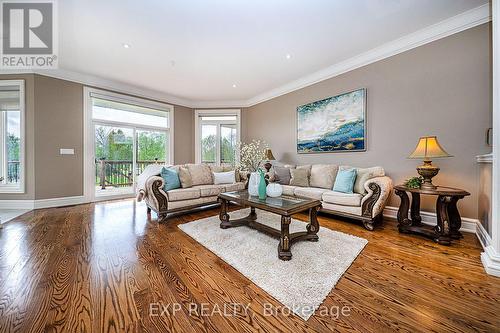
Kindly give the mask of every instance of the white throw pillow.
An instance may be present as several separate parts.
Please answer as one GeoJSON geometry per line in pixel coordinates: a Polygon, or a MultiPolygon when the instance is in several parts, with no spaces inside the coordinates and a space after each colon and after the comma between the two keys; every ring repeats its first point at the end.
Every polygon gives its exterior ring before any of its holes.
{"type": "Polygon", "coordinates": [[[222,172],[213,172],[213,176],[214,182],[215,185],[220,184],[231,184],[235,183],[235,171],[233,170],[234,171],[222,172]]]}

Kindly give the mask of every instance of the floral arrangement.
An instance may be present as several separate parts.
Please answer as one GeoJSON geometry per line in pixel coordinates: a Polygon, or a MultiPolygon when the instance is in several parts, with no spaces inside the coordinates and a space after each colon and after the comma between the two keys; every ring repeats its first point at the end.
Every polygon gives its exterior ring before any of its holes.
{"type": "Polygon", "coordinates": [[[237,168],[242,171],[251,172],[256,172],[258,169],[261,162],[265,157],[265,150],[270,147],[264,142],[259,140],[253,140],[249,143],[238,142],[237,147],[237,153],[239,157],[239,163],[237,164],[237,168]]]}

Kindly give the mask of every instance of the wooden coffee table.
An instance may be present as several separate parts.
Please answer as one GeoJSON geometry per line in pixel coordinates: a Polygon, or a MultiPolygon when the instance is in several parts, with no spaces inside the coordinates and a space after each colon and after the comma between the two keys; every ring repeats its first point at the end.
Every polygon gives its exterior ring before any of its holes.
{"type": "Polygon", "coordinates": [[[268,197],[266,200],[261,200],[257,197],[250,196],[246,190],[243,191],[220,193],[218,197],[221,204],[220,212],[219,216],[221,221],[220,228],[224,229],[242,226],[246,226],[257,230],[279,239],[278,250],[278,257],[282,260],[289,260],[293,257],[290,248],[293,243],[304,240],[313,241],[318,241],[319,224],[317,218],[317,213],[321,206],[321,202],[318,200],[293,198],[284,196],[275,198],[268,197]],[[281,230],[277,230],[261,223],[257,222],[256,208],[266,211],[281,215],[281,230]],[[309,211],[309,221],[304,232],[289,233],[289,225],[291,222],[291,215],[305,211],[309,211]],[[251,211],[248,216],[240,219],[230,220],[227,210],[229,202],[233,202],[241,206],[250,207],[251,211]]]}

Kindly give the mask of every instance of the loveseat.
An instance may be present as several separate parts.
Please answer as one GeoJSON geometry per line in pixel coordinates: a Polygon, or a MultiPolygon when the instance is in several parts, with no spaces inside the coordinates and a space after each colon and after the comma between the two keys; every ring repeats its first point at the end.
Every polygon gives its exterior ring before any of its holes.
{"type": "Polygon", "coordinates": [[[361,168],[355,168],[357,173],[352,194],[332,191],[339,169],[350,169],[354,167],[329,164],[315,164],[301,166],[287,165],[281,167],[275,166],[271,172],[270,180],[281,184],[283,188],[283,195],[321,200],[322,204],[321,211],[335,215],[361,220],[365,228],[369,230],[374,230],[374,223],[382,219],[384,207],[393,187],[392,179],[386,176],[383,167],[361,168]],[[308,179],[294,181],[292,174],[294,169],[304,169],[308,179]],[[290,179],[286,176],[289,169],[290,179]]]}
{"type": "Polygon", "coordinates": [[[138,202],[145,201],[149,214],[152,210],[157,213],[160,222],[165,221],[169,214],[174,213],[187,211],[206,206],[214,205],[218,203],[218,194],[225,192],[244,190],[245,183],[238,171],[234,171],[234,179],[231,183],[219,184],[214,184],[214,173],[227,172],[232,170],[228,167],[212,166],[205,164],[188,164],[184,165],[168,166],[158,164],[148,165],[138,178],[137,183],[138,190],[137,197],[138,202]],[[165,191],[164,187],[165,183],[160,174],[163,167],[173,168],[178,172],[181,186],[182,187],[165,191]]]}

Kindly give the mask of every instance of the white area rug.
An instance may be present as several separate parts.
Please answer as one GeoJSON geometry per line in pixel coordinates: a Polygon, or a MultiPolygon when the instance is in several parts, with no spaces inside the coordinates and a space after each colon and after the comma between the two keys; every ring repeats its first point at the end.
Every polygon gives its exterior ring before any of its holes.
{"type": "MultiPolygon", "coordinates": [[[[291,246],[292,257],[290,261],[279,260],[277,254],[278,240],[265,234],[244,226],[224,230],[219,227],[220,222],[219,217],[215,216],[180,225],[180,229],[228,263],[281,303],[306,321],[321,304],[344,273],[369,241],[365,239],[332,230],[320,226],[318,242],[301,241],[291,246]]],[[[257,220],[261,223],[280,230],[280,216],[275,214],[257,210],[257,220]]],[[[290,225],[290,232],[305,231],[306,223],[293,219],[290,225]]],[[[243,209],[230,213],[231,219],[243,217],[249,215],[249,209],[243,209]]]]}

